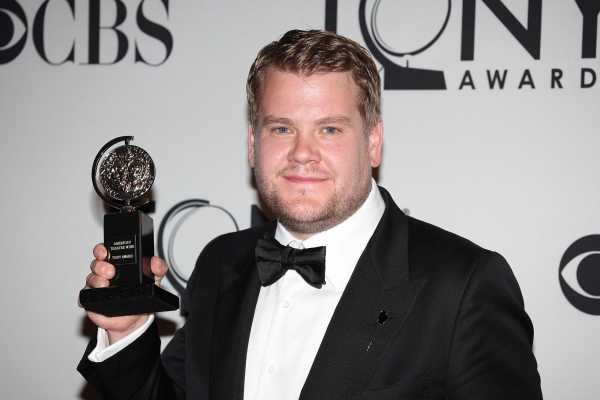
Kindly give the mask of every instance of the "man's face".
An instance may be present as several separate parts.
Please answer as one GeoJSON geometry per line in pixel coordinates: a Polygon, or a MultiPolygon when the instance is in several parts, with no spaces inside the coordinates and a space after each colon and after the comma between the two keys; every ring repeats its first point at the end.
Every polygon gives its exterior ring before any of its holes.
{"type": "Polygon", "coordinates": [[[248,159],[250,166],[254,168],[260,194],[282,224],[298,238],[303,239],[337,225],[352,215],[366,199],[371,189],[371,168],[380,165],[383,130],[382,122],[378,121],[369,134],[365,135],[361,116],[357,104],[357,87],[348,74],[339,72],[302,76],[276,70],[268,70],[258,114],[257,131],[249,127],[249,148],[248,159]]]}

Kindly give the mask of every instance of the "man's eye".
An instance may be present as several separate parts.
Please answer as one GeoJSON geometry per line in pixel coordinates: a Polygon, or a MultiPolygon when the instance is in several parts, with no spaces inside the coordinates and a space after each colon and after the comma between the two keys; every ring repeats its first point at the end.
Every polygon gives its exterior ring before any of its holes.
{"type": "Polygon", "coordinates": [[[328,127],[324,129],[325,133],[329,134],[333,134],[337,132],[338,131],[337,128],[329,127],[328,127]]]}
{"type": "Polygon", "coordinates": [[[289,129],[284,127],[280,127],[276,128],[276,130],[278,133],[288,133],[289,131],[289,129]]]}

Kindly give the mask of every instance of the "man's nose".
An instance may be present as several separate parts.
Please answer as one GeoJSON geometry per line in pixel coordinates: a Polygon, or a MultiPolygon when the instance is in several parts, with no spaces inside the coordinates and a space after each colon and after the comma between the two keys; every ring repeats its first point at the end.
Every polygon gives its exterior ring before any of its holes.
{"type": "Polygon", "coordinates": [[[300,164],[305,164],[311,162],[320,162],[320,151],[318,139],[314,135],[307,133],[298,133],[294,139],[293,146],[288,156],[288,161],[294,161],[300,164]]]}

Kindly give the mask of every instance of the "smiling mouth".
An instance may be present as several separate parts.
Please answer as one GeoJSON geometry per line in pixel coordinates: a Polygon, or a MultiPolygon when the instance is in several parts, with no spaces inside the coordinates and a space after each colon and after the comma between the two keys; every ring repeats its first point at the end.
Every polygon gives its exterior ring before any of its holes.
{"type": "Polygon", "coordinates": [[[305,183],[307,184],[324,182],[325,181],[329,179],[326,177],[303,176],[297,175],[288,175],[286,176],[281,176],[285,179],[290,182],[294,183],[298,183],[300,184],[305,183]]]}
{"type": "Polygon", "coordinates": [[[286,181],[292,184],[301,185],[310,185],[314,184],[323,183],[330,181],[333,177],[324,174],[322,175],[314,176],[292,175],[281,175],[286,181]]]}
{"type": "Polygon", "coordinates": [[[287,182],[301,185],[306,184],[308,185],[322,183],[327,181],[334,180],[335,176],[333,173],[327,170],[323,170],[314,166],[310,166],[303,168],[294,165],[278,171],[277,176],[284,179],[287,182]]]}

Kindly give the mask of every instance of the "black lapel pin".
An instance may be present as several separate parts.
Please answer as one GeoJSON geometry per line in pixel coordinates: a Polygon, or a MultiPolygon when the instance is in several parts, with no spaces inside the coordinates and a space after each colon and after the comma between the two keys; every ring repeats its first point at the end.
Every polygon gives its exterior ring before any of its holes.
{"type": "Polygon", "coordinates": [[[382,325],[388,320],[388,316],[386,311],[381,311],[376,321],[377,322],[372,323],[372,325],[376,325],[377,324],[382,325]]]}
{"type": "MultiPolygon", "coordinates": [[[[377,324],[382,325],[387,321],[388,317],[387,313],[385,311],[381,311],[378,317],[376,322],[371,325],[375,325],[377,324]]],[[[367,347],[366,351],[368,352],[370,349],[373,343],[373,341],[371,340],[367,347]]]]}

